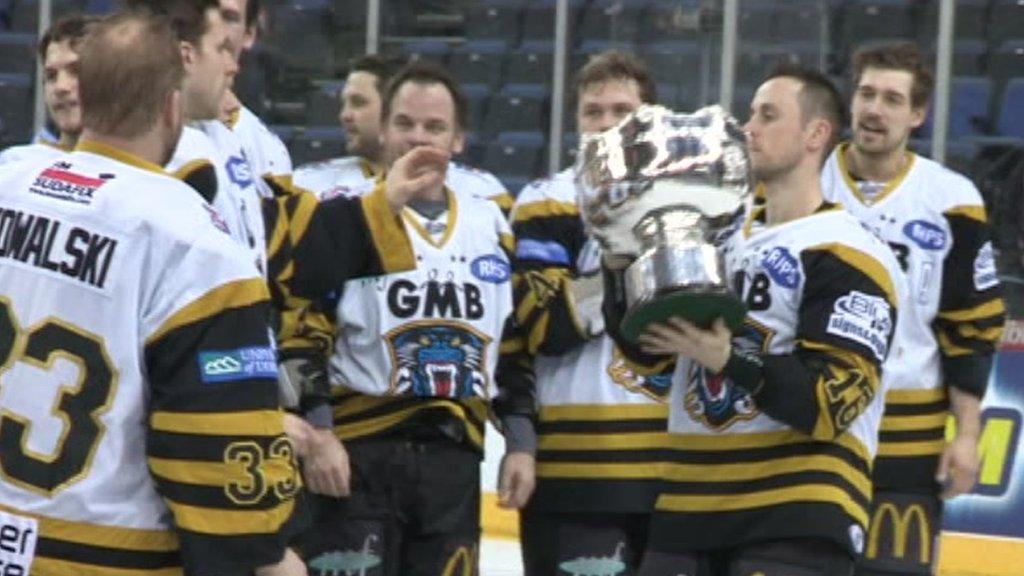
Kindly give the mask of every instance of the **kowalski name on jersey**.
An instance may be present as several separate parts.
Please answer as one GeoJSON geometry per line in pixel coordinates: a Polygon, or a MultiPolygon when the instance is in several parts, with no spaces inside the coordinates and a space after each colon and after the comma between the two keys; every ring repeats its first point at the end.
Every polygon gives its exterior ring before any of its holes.
{"type": "Polygon", "coordinates": [[[392,281],[387,289],[387,298],[388,308],[396,318],[411,318],[418,315],[427,318],[449,318],[475,320],[482,318],[485,311],[480,287],[466,281],[458,285],[452,281],[444,282],[429,280],[420,284],[404,278],[392,281]]]}
{"type": "Polygon", "coordinates": [[[0,207],[0,257],[57,273],[100,289],[104,288],[118,243],[117,239],[76,226],[70,226],[56,219],[7,208],[0,207]]]}

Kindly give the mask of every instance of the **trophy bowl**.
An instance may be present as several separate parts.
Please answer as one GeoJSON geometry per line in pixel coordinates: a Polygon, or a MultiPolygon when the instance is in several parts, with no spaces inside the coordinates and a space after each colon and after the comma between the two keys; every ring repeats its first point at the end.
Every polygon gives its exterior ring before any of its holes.
{"type": "Polygon", "coordinates": [[[720,316],[733,331],[742,324],[746,311],[741,301],[730,289],[719,244],[739,226],[749,200],[748,163],[743,133],[737,121],[715,105],[689,114],[677,113],[661,106],[643,105],[608,131],[584,136],[575,169],[578,202],[585,227],[606,254],[629,257],[632,261],[623,272],[626,311],[621,326],[622,335],[634,342],[647,325],[679,316],[705,328],[720,316]]]}

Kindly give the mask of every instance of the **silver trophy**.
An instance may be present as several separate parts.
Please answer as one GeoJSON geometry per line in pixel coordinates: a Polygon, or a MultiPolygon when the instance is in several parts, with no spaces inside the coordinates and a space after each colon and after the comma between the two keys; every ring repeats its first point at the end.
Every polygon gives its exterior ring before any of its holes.
{"type": "Polygon", "coordinates": [[[662,106],[644,105],[608,131],[584,136],[575,170],[579,206],[587,231],[597,239],[604,253],[634,259],[624,272],[627,311],[621,326],[624,337],[634,341],[648,324],[679,316],[705,327],[721,316],[733,330],[741,324],[746,312],[741,302],[729,289],[718,244],[721,238],[738,225],[749,198],[748,163],[743,132],[738,122],[718,106],[706,107],[690,114],[676,113],[662,106]]]}

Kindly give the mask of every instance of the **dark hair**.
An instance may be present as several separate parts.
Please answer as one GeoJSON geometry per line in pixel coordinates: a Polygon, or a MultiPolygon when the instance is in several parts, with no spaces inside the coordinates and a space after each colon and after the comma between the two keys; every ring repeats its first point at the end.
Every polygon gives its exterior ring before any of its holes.
{"type": "Polygon", "coordinates": [[[639,86],[641,102],[649,104],[656,103],[657,96],[655,83],[649,68],[643,60],[630,53],[614,50],[609,50],[592,56],[582,68],[576,74],[574,80],[575,93],[577,94],[588,86],[613,80],[635,80],[639,86]]]}
{"type": "Polygon", "coordinates": [[[382,99],[382,118],[386,121],[390,114],[392,103],[399,89],[406,83],[427,84],[441,84],[448,90],[454,103],[456,127],[461,130],[466,130],[468,121],[468,101],[458,83],[450,73],[442,66],[425,60],[417,59],[407,64],[395,74],[387,84],[382,99]]]}
{"type": "Polygon", "coordinates": [[[68,41],[72,50],[76,50],[83,39],[89,32],[92,26],[99,22],[99,17],[81,14],[71,14],[61,18],[51,25],[41,38],[38,44],[38,54],[40,59],[45,61],[46,53],[50,44],[68,41]]]}
{"type": "Polygon", "coordinates": [[[349,73],[358,72],[363,72],[371,74],[377,78],[376,87],[379,93],[383,93],[383,89],[387,86],[388,82],[405,66],[409,63],[408,57],[397,55],[389,55],[373,54],[371,55],[366,55],[355,58],[350,63],[349,73]]]}
{"type": "Polygon", "coordinates": [[[169,18],[144,11],[128,11],[117,13],[98,22],[80,45],[79,97],[81,101],[83,126],[101,134],[129,138],[138,137],[154,126],[162,113],[168,97],[174,91],[180,89],[184,72],[178,40],[169,18]]]}
{"type": "Polygon", "coordinates": [[[249,30],[257,26],[259,14],[261,7],[260,0],[248,0],[246,6],[245,29],[249,30]]]}
{"type": "Polygon", "coordinates": [[[858,85],[863,72],[868,68],[905,71],[912,74],[913,80],[910,97],[912,106],[917,109],[927,105],[931,97],[935,82],[934,75],[930,67],[926,64],[924,55],[916,44],[912,42],[896,42],[898,43],[878,44],[864,47],[857,50],[853,57],[852,76],[854,88],[858,85]]]}
{"type": "Polygon", "coordinates": [[[832,81],[822,73],[815,70],[791,63],[781,63],[772,69],[765,78],[764,82],[776,78],[791,78],[801,83],[802,87],[799,94],[799,104],[802,116],[805,122],[812,118],[821,118],[827,121],[831,127],[831,136],[826,151],[826,156],[839,141],[846,122],[845,113],[846,109],[841,95],[832,81]]]}
{"type": "Polygon", "coordinates": [[[168,17],[179,40],[198,46],[207,28],[207,20],[206,15],[209,10],[219,10],[219,0],[126,0],[128,8],[148,10],[154,14],[164,15],[168,17]]]}

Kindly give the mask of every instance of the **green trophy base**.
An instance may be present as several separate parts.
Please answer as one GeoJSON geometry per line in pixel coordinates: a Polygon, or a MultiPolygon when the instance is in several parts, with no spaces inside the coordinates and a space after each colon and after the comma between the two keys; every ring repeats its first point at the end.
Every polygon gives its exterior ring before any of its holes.
{"type": "Polygon", "coordinates": [[[664,323],[669,318],[674,316],[683,318],[703,328],[710,327],[716,318],[723,317],[727,326],[734,332],[742,326],[746,313],[746,308],[733,293],[725,291],[709,291],[676,290],[664,292],[652,298],[639,301],[626,312],[621,324],[621,332],[628,341],[635,342],[650,323],[664,323]]]}

